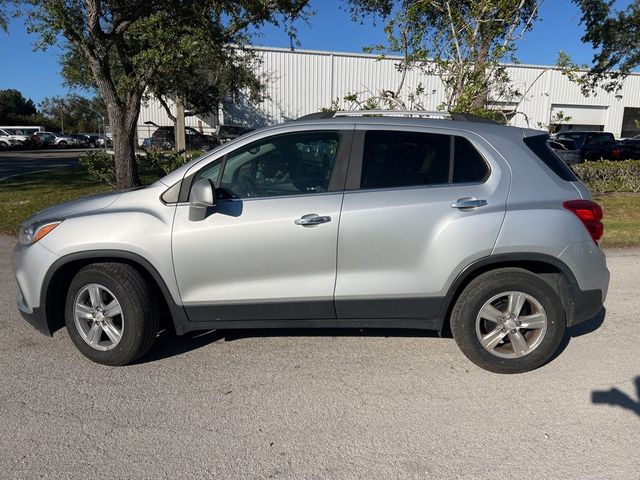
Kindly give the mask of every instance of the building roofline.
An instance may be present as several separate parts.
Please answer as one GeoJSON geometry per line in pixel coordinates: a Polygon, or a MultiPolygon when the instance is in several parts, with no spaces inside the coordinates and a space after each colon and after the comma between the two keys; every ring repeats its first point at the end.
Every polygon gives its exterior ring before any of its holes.
{"type": "MultiPolygon", "coordinates": [[[[365,53],[323,50],[303,49],[295,49],[279,47],[252,45],[248,45],[240,48],[262,51],[268,51],[286,53],[294,53],[324,56],[353,57],[360,58],[381,59],[394,60],[401,60],[404,57],[392,55],[380,55],[365,53]]],[[[502,63],[503,66],[515,68],[532,69],[561,70],[557,65],[529,64],[513,63],[502,63]]],[[[638,72],[629,72],[626,76],[640,76],[640,71],[638,72]]],[[[578,71],[589,71],[584,69],[578,69],[578,71]]]]}

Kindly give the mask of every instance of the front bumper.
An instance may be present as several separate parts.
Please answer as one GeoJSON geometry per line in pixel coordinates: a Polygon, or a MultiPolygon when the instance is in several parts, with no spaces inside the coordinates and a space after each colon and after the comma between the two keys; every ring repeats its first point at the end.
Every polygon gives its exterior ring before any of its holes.
{"type": "Polygon", "coordinates": [[[32,313],[28,313],[20,309],[19,310],[20,313],[25,320],[38,331],[43,334],[48,336],[52,336],[52,332],[48,321],[45,312],[45,308],[34,308],[32,313]]]}
{"type": "Polygon", "coordinates": [[[41,332],[47,335],[51,335],[50,327],[48,323],[42,293],[42,286],[47,272],[58,256],[39,243],[28,246],[16,245],[12,260],[12,266],[19,291],[17,302],[18,309],[25,320],[41,332]]]}

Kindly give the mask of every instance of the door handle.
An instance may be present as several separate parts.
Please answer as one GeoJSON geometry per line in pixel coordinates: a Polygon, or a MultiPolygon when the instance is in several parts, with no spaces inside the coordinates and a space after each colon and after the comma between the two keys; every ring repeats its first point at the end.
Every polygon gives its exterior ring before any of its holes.
{"type": "Polygon", "coordinates": [[[487,205],[487,200],[477,199],[473,197],[464,197],[459,199],[455,202],[450,205],[452,208],[463,209],[470,209],[485,206],[487,205]]]}
{"type": "Polygon", "coordinates": [[[312,226],[321,224],[326,223],[331,221],[331,216],[322,216],[315,214],[308,214],[304,215],[299,219],[295,220],[295,225],[308,226],[312,226]]]}

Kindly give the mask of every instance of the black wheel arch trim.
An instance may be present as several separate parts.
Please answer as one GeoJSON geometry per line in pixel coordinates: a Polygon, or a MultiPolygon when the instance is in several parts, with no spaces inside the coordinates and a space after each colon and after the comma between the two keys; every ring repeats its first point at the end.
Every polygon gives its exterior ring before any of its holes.
{"type": "Polygon", "coordinates": [[[89,250],[68,254],[57,259],[49,268],[43,279],[40,295],[40,304],[39,309],[46,319],[46,328],[51,335],[60,325],[59,319],[52,318],[52,313],[48,306],[47,298],[52,286],[51,280],[64,266],[74,262],[98,259],[104,261],[123,260],[137,264],[152,278],[158,287],[170,311],[176,333],[181,334],[188,330],[183,327],[189,323],[186,313],[182,305],[176,304],[163,278],[154,266],[142,256],[129,251],[113,249],[105,249],[101,250],[89,250]]]}
{"type": "Polygon", "coordinates": [[[511,267],[530,263],[545,264],[555,268],[561,273],[566,281],[565,285],[551,286],[561,288],[560,296],[565,310],[567,326],[571,326],[586,320],[598,313],[602,306],[602,292],[598,290],[590,290],[584,291],[580,289],[574,274],[568,266],[558,258],[550,255],[539,253],[518,253],[493,254],[473,261],[460,272],[450,286],[440,310],[438,317],[443,322],[441,329],[445,328],[447,320],[455,301],[465,285],[479,274],[489,270],[502,267],[511,267]],[[593,298],[598,298],[599,294],[600,304],[593,298]]]}
{"type": "MultiPolygon", "coordinates": [[[[556,257],[539,253],[508,253],[487,256],[476,260],[467,265],[455,278],[442,302],[437,316],[432,322],[430,327],[442,331],[446,325],[448,317],[455,301],[464,286],[480,273],[497,268],[529,263],[546,264],[561,272],[567,283],[562,298],[566,314],[567,325],[571,326],[588,319],[600,311],[602,304],[602,292],[598,290],[581,291],[572,271],[567,265],[556,257]]],[[[91,250],[73,253],[60,257],[50,267],[44,277],[40,295],[40,303],[38,315],[40,325],[35,328],[46,334],[53,333],[56,319],[52,318],[47,307],[47,299],[53,277],[63,267],[71,262],[99,259],[104,261],[113,260],[123,260],[135,263],[145,270],[156,283],[170,311],[176,333],[180,335],[192,330],[206,327],[204,323],[190,321],[185,309],[182,305],[176,304],[163,278],[152,264],[142,256],[130,251],[106,249],[104,250],[91,250]]]]}

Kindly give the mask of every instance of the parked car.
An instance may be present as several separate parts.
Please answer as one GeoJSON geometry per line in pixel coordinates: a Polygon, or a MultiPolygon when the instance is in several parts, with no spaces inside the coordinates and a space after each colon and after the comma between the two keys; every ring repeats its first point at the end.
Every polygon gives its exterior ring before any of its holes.
{"type": "Polygon", "coordinates": [[[97,147],[102,148],[112,148],[113,146],[113,142],[111,138],[105,135],[97,135],[97,147]]]}
{"type": "Polygon", "coordinates": [[[48,132],[38,132],[32,136],[32,139],[35,144],[39,146],[50,146],[64,148],[72,147],[77,146],[77,141],[70,136],[66,136],[58,133],[48,132]]]}
{"type": "Polygon", "coordinates": [[[15,134],[9,131],[4,129],[0,129],[0,138],[7,142],[11,145],[20,146],[28,144],[30,140],[28,136],[19,134],[15,134]]]}
{"type": "Polygon", "coordinates": [[[608,132],[586,131],[567,131],[556,134],[556,139],[570,139],[575,141],[581,150],[581,158],[584,160],[597,160],[601,159],[614,160],[622,160],[636,157],[635,149],[629,147],[616,140],[613,134],[608,132]]]}
{"type": "MultiPolygon", "coordinates": [[[[157,128],[152,135],[147,141],[143,141],[143,147],[147,148],[170,149],[175,149],[175,130],[173,126],[163,126],[157,128]]],[[[186,148],[192,150],[209,150],[220,144],[219,140],[214,136],[204,134],[191,127],[186,127],[185,132],[186,148]]]]}
{"type": "Polygon", "coordinates": [[[635,136],[630,138],[628,138],[621,140],[622,145],[634,151],[633,157],[635,159],[640,159],[640,135],[635,136]]]}
{"type": "Polygon", "coordinates": [[[551,138],[548,143],[551,149],[568,165],[574,165],[582,162],[581,151],[577,144],[574,140],[566,138],[551,138]]]}
{"type": "Polygon", "coordinates": [[[464,354],[479,366],[495,372],[514,373],[535,369],[554,357],[568,328],[591,318],[601,310],[608,289],[609,273],[598,243],[603,233],[602,212],[587,189],[548,146],[549,136],[538,131],[481,122],[460,114],[450,114],[452,119],[384,117],[383,111],[359,117],[352,112],[325,112],[319,115],[248,133],[179,168],[150,186],[80,199],[41,211],[23,223],[12,263],[19,288],[18,309],[27,321],[47,336],[64,324],[77,348],[92,361],[110,365],[128,364],[147,352],[156,340],[161,316],[169,318],[178,334],[205,329],[284,327],[381,327],[450,330],[464,354]]]}
{"type": "Polygon", "coordinates": [[[86,134],[82,134],[81,133],[77,134],[73,134],[69,136],[75,141],[75,146],[82,148],[87,148],[92,147],[92,140],[90,136],[86,134]]]}
{"type": "Polygon", "coordinates": [[[250,132],[255,129],[247,127],[242,126],[232,125],[221,125],[218,130],[218,138],[221,144],[237,137],[250,132]]]}

